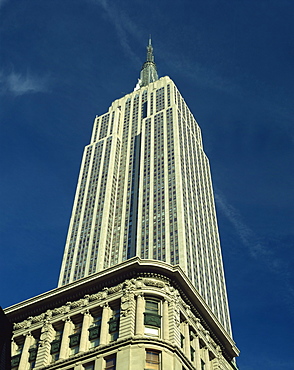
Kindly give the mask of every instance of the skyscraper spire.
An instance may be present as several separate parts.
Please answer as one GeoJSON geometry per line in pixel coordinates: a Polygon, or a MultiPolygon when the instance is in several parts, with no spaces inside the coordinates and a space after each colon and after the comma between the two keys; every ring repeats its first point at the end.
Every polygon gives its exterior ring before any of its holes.
{"type": "Polygon", "coordinates": [[[146,62],[143,64],[140,75],[140,87],[145,86],[146,86],[150,83],[155,81],[158,80],[158,77],[156,65],[154,61],[153,49],[151,41],[151,36],[150,34],[147,49],[147,55],[146,62]]]}

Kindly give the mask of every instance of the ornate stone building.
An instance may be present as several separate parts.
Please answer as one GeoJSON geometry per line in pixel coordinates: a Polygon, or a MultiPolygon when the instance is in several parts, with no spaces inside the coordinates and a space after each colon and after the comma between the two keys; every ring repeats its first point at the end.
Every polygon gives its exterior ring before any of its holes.
{"type": "Polygon", "coordinates": [[[4,311],[14,326],[12,349],[12,370],[48,369],[81,370],[227,370],[236,368],[234,358],[239,354],[232,337],[221,253],[208,159],[203,150],[200,128],[174,83],[169,77],[158,78],[150,40],[147,49],[147,60],[143,65],[138,84],[133,92],[113,102],[107,113],[96,117],[90,144],[85,149],[61,268],[58,288],[8,308],[4,311]]]}
{"type": "Polygon", "coordinates": [[[12,370],[46,369],[83,370],[117,369],[122,370],[156,369],[167,370],[230,370],[235,368],[234,357],[238,355],[238,350],[230,336],[222,326],[179,266],[172,266],[161,261],[143,260],[137,256],[116,266],[45,293],[6,309],[9,319],[15,323],[12,350],[12,370]]]}

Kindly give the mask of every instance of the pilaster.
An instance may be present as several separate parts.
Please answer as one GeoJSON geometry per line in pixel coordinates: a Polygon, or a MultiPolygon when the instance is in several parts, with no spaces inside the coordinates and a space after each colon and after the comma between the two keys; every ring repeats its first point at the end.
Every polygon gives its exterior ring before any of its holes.
{"type": "Polygon", "coordinates": [[[11,346],[11,356],[13,356],[17,354],[17,349],[18,347],[14,340],[15,339],[12,339],[11,346]]]}
{"type": "Polygon", "coordinates": [[[204,347],[203,348],[203,354],[205,365],[205,370],[211,370],[209,355],[209,351],[207,346],[206,346],[204,347]]]}
{"type": "Polygon", "coordinates": [[[60,349],[60,353],[59,357],[60,359],[64,359],[67,358],[69,350],[69,335],[71,334],[72,326],[73,326],[72,322],[70,318],[67,318],[65,321],[64,326],[61,343],[60,349]]]}
{"type": "Polygon", "coordinates": [[[87,311],[85,312],[84,313],[82,326],[80,340],[79,352],[84,352],[88,349],[88,345],[89,339],[88,341],[89,335],[89,331],[88,331],[90,324],[91,320],[91,316],[89,312],[87,311]]]}
{"type": "Polygon", "coordinates": [[[25,335],[25,339],[23,348],[19,364],[19,369],[26,369],[28,365],[29,353],[29,349],[33,342],[33,338],[30,332],[25,335]]]}
{"type": "Polygon", "coordinates": [[[186,356],[190,361],[191,358],[190,341],[190,337],[189,326],[188,322],[185,322],[184,325],[184,352],[186,356]]]}
{"type": "Polygon", "coordinates": [[[163,319],[162,318],[163,323],[163,339],[165,340],[169,340],[169,302],[166,300],[164,300],[163,303],[163,315],[162,313],[163,319]]]}
{"type": "Polygon", "coordinates": [[[110,314],[110,308],[107,303],[103,306],[102,313],[101,325],[100,340],[100,345],[107,344],[108,342],[108,322],[110,314]]]}
{"type": "Polygon", "coordinates": [[[135,319],[136,303],[134,295],[134,293],[127,290],[126,290],[121,298],[121,309],[120,313],[119,334],[119,338],[129,337],[134,335],[135,327],[135,319]]]}
{"type": "Polygon", "coordinates": [[[195,351],[195,359],[196,369],[201,369],[201,363],[200,348],[200,344],[198,334],[197,337],[196,335],[194,339],[195,351]]]}
{"type": "Polygon", "coordinates": [[[137,296],[136,309],[135,335],[143,335],[144,333],[144,314],[143,316],[144,310],[145,302],[144,298],[142,294],[138,294],[137,296]]]}
{"type": "Polygon", "coordinates": [[[37,368],[40,367],[45,366],[50,363],[50,359],[51,341],[53,340],[54,332],[53,326],[50,324],[45,322],[41,330],[41,333],[39,345],[37,354],[35,367],[37,368]]]}

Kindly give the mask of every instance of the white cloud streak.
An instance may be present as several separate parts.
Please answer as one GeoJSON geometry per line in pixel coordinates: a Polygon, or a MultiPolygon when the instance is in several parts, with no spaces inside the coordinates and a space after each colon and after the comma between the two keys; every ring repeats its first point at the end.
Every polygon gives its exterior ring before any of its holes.
{"type": "Polygon", "coordinates": [[[233,226],[242,243],[248,250],[251,257],[258,259],[267,260],[267,263],[271,265],[271,269],[278,265],[272,258],[273,256],[273,252],[265,247],[264,245],[258,242],[257,238],[254,234],[253,230],[244,223],[240,214],[233,206],[228,203],[224,196],[219,193],[220,192],[215,192],[215,199],[218,206],[222,213],[223,213],[233,226]]]}
{"type": "Polygon", "coordinates": [[[25,74],[17,73],[13,71],[8,74],[6,74],[3,72],[0,73],[0,91],[1,95],[10,94],[15,96],[19,96],[27,94],[38,93],[43,93],[48,91],[48,77],[38,77],[34,76],[28,72],[25,74]]]}
{"type": "Polygon", "coordinates": [[[132,60],[140,64],[141,62],[138,57],[132,49],[129,43],[128,38],[130,36],[134,37],[138,37],[139,33],[140,33],[138,28],[136,24],[120,9],[120,10],[112,3],[107,0],[91,0],[96,4],[100,5],[106,13],[108,18],[115,28],[121,45],[123,50],[128,57],[132,60]]]}
{"type": "Polygon", "coordinates": [[[264,266],[272,273],[276,274],[283,282],[283,286],[287,292],[286,293],[288,297],[292,297],[291,302],[294,296],[294,290],[290,283],[289,279],[291,274],[286,260],[276,255],[275,251],[264,243],[261,243],[259,239],[255,234],[253,230],[245,224],[238,210],[228,203],[224,196],[218,191],[215,194],[215,200],[219,210],[223,213],[233,226],[243,245],[247,250],[250,256],[264,266]]]}
{"type": "Polygon", "coordinates": [[[6,0],[0,0],[0,8],[8,1],[6,0]]]}
{"type": "MultiPolygon", "coordinates": [[[[234,94],[238,93],[242,94],[239,88],[228,80],[219,75],[213,69],[209,69],[202,65],[191,61],[185,58],[182,54],[176,55],[167,51],[163,44],[160,52],[162,57],[170,67],[172,70],[180,71],[198,84],[211,87],[216,89],[234,94]]],[[[94,3],[99,5],[105,12],[108,18],[116,30],[122,49],[129,58],[138,65],[142,64],[142,61],[132,49],[129,42],[129,38],[131,37],[141,41],[143,36],[143,33],[140,28],[140,24],[134,21],[125,13],[112,2],[108,0],[90,0],[94,3]]]]}

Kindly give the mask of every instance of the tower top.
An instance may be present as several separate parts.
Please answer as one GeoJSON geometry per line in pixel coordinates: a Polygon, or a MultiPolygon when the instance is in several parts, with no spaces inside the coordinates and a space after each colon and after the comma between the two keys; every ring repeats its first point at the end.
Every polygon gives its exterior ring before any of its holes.
{"type": "Polygon", "coordinates": [[[140,75],[140,87],[146,86],[150,83],[155,81],[158,80],[158,77],[156,65],[154,61],[153,49],[151,40],[151,36],[150,34],[147,49],[147,57],[145,62],[142,67],[140,75]]]}

